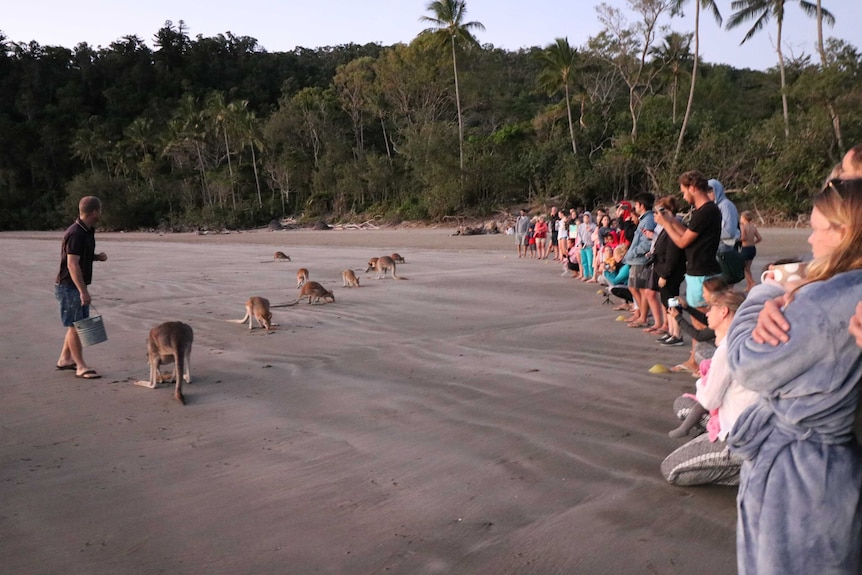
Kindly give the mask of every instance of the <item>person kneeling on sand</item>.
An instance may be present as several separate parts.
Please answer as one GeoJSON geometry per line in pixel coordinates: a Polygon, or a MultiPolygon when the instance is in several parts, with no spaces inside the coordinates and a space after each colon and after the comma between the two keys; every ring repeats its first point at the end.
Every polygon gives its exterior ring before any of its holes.
{"type": "Polygon", "coordinates": [[[662,474],[669,483],[684,486],[708,484],[738,485],[742,459],[728,450],[726,439],[740,415],[759,398],[757,393],[741,386],[731,376],[727,356],[728,351],[724,340],[737,310],[745,299],[745,294],[728,289],[712,296],[707,310],[709,326],[715,331],[718,346],[712,358],[706,375],[697,382],[696,399],[702,409],[693,408],[683,425],[672,433],[678,437],[698,423],[706,410],[710,413],[706,434],[699,436],[672,452],[661,464],[662,474]]]}

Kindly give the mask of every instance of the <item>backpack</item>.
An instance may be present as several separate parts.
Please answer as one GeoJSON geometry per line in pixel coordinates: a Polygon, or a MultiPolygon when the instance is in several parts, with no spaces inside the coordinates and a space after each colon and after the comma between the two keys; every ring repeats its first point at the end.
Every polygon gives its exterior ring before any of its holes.
{"type": "Polygon", "coordinates": [[[733,285],[738,283],[744,279],[744,270],[745,262],[741,253],[735,249],[730,250],[721,250],[717,253],[716,258],[720,266],[722,275],[729,285],[733,285]]]}

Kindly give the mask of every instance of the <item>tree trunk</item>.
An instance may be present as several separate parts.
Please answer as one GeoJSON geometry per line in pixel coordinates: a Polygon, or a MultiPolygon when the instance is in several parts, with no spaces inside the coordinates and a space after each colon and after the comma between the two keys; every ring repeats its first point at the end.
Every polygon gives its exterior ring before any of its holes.
{"type": "Polygon", "coordinates": [[[677,103],[678,81],[678,72],[675,71],[673,77],[672,100],[672,124],[675,125],[676,124],[677,110],[677,103]]]}
{"type": "MultiPolygon", "coordinates": [[[[817,0],[816,6],[817,12],[818,51],[820,55],[821,63],[824,72],[828,66],[823,40],[822,15],[822,11],[821,0],[817,0]]],[[[844,146],[841,128],[840,117],[836,111],[832,102],[828,101],[827,107],[831,120],[834,136],[840,150],[843,154],[844,146]]]]}
{"type": "Polygon", "coordinates": [[[680,153],[691,112],[696,82],[697,72],[699,57],[699,27],[700,5],[700,0],[695,0],[696,11],[695,16],[695,35],[694,58],[691,77],[690,89],[686,109],[673,158],[673,166],[676,167],[680,153]]]}
{"type": "Polygon", "coordinates": [[[256,163],[256,158],[254,142],[251,145],[253,168],[255,179],[259,203],[259,207],[263,208],[262,207],[261,189],[260,186],[258,171],[256,163]]]}
{"type": "Polygon", "coordinates": [[[779,65],[781,88],[782,105],[784,122],[785,136],[788,140],[790,135],[788,106],[786,90],[786,80],[784,60],[781,45],[783,24],[782,19],[778,18],[777,50],[779,59],[779,65]]]}
{"type": "Polygon", "coordinates": [[[578,155],[577,154],[576,142],[574,133],[570,99],[568,82],[566,82],[565,88],[566,106],[568,119],[568,123],[569,129],[573,152],[574,155],[578,155]]]}
{"type": "Polygon", "coordinates": [[[226,126],[223,126],[223,132],[226,149],[226,152],[229,169],[230,181],[230,185],[233,209],[236,210],[236,199],[234,187],[234,176],[232,168],[231,157],[228,136],[226,126]]]}
{"type": "Polygon", "coordinates": [[[451,40],[453,60],[453,65],[455,85],[456,104],[458,120],[459,136],[460,168],[463,173],[464,167],[463,138],[463,127],[461,111],[458,78],[456,57],[455,44],[455,39],[452,35],[451,40]]]}

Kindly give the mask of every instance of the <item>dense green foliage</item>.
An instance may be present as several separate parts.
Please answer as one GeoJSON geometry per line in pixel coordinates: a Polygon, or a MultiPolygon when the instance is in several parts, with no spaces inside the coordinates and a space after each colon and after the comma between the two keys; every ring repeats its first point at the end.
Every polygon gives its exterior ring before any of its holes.
{"type": "MultiPolygon", "coordinates": [[[[166,23],[155,35],[153,49],[133,35],[96,50],[84,43],[72,48],[13,43],[0,34],[0,229],[50,229],[65,225],[79,196],[95,193],[106,202],[104,226],[111,229],[257,226],[281,216],[347,219],[438,219],[449,214],[484,213],[519,203],[548,201],[590,207],[644,190],[675,193],[678,173],[695,168],[742,192],[734,198],[745,207],[789,215],[808,209],[808,199],[846,147],[862,140],[862,58],[855,47],[833,40],[826,45],[826,65],[802,57],[785,63],[790,129],[786,137],[777,69],[761,72],[701,62],[684,145],[677,163],[672,160],[680,130],[679,95],[689,93],[689,51],[643,50],[643,41],[610,28],[564,59],[539,47],[510,51],[485,46],[456,45],[464,139],[461,171],[452,48],[423,33],[407,46],[353,45],[268,53],[253,38],[231,35],[189,38],[183,24],[166,23]],[[649,54],[634,86],[624,70],[635,70],[639,53],[649,54]]],[[[569,46],[558,39],[548,50],[569,46]]]]}

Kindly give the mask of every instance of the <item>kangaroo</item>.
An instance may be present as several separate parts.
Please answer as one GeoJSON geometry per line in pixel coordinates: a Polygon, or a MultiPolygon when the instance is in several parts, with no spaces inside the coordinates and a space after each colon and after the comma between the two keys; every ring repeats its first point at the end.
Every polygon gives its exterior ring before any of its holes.
{"type": "Polygon", "coordinates": [[[353,270],[347,269],[342,272],[343,287],[360,287],[359,280],[353,270]]]}
{"type": "Polygon", "coordinates": [[[406,263],[404,258],[399,254],[398,253],[394,253],[389,256],[394,262],[399,263],[406,263]]]}
{"type": "Polygon", "coordinates": [[[375,266],[370,266],[368,271],[373,268],[377,271],[376,279],[385,279],[387,270],[389,270],[393,279],[401,280],[408,278],[396,276],[396,265],[392,258],[388,256],[383,256],[378,258],[374,265],[375,266]]]}
{"type": "Polygon", "coordinates": [[[285,260],[289,262],[291,260],[290,256],[281,251],[276,251],[274,254],[274,259],[277,260],[285,260]]]}
{"type": "Polygon", "coordinates": [[[192,383],[190,372],[190,356],[193,340],[193,329],[185,323],[173,321],[163,323],[151,329],[148,336],[147,345],[147,352],[150,369],[149,381],[135,381],[135,384],[153,389],[159,383],[163,383],[164,379],[160,369],[160,365],[175,364],[173,378],[176,384],[174,397],[184,405],[185,401],[182,391],[183,379],[187,383],[192,383]]]}
{"type": "Polygon", "coordinates": [[[265,298],[257,296],[252,296],[246,303],[246,313],[245,317],[239,320],[227,320],[228,322],[242,324],[248,321],[249,326],[249,330],[253,330],[253,319],[256,319],[259,326],[266,329],[268,331],[272,331],[272,327],[278,326],[278,324],[271,322],[272,314],[270,310],[270,302],[265,298]]]}
{"type": "Polygon", "coordinates": [[[309,281],[302,286],[299,297],[295,301],[291,302],[273,305],[269,307],[275,308],[288,307],[296,305],[303,299],[307,297],[309,305],[313,301],[318,302],[322,299],[328,303],[334,303],[335,299],[334,294],[330,291],[326,290],[322,285],[314,281],[309,281]]]}
{"type": "Polygon", "coordinates": [[[376,265],[379,258],[375,257],[369,259],[367,268],[365,271],[366,273],[370,271],[375,268],[376,265]]]}
{"type": "Polygon", "coordinates": [[[298,289],[308,282],[309,273],[306,268],[301,268],[296,272],[297,280],[297,289],[298,289]]]}

